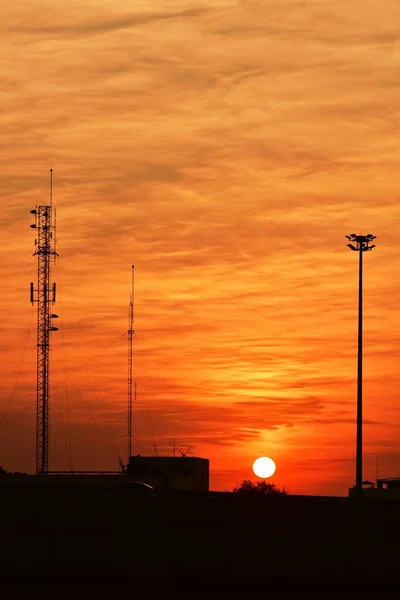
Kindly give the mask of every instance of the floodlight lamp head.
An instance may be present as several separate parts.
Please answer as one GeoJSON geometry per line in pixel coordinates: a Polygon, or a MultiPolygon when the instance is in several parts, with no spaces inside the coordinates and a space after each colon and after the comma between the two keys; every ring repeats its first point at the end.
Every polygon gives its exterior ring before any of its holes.
{"type": "Polygon", "coordinates": [[[356,250],[358,249],[351,244],[347,244],[348,247],[354,251],[358,251],[356,250]]]}

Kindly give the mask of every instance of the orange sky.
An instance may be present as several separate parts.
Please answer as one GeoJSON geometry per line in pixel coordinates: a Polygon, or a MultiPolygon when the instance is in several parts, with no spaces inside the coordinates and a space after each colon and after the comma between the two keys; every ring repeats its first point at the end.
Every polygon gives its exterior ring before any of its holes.
{"type": "Polygon", "coordinates": [[[1,320],[0,463],[10,470],[34,471],[35,443],[35,308],[29,305],[29,281],[36,279],[31,209],[48,201],[48,171],[54,169],[60,259],[53,273],[58,285],[59,332],[52,336],[51,469],[114,469],[126,446],[127,342],[130,265],[136,265],[135,377],[139,386],[134,415],[134,453],[172,453],[173,445],[211,459],[211,488],[228,490],[243,478],[252,478],[251,464],[258,455],[272,456],[278,465],[273,481],[295,493],[346,494],[354,479],[357,313],[357,256],[346,249],[345,233],[375,233],[377,248],[365,258],[365,282],[364,477],[400,476],[400,459],[398,261],[399,118],[400,8],[398,0],[307,0],[246,0],[94,1],[26,0],[7,4],[2,16],[1,101],[2,222],[0,316],[1,320]]]}

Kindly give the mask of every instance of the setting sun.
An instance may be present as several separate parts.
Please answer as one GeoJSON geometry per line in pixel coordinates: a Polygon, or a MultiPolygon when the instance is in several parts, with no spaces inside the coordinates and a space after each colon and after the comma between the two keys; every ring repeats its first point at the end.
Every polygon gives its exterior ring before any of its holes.
{"type": "Polygon", "coordinates": [[[274,461],[270,458],[266,457],[259,457],[253,464],[253,471],[255,475],[261,478],[266,478],[270,477],[274,474],[276,470],[276,466],[274,461]]]}

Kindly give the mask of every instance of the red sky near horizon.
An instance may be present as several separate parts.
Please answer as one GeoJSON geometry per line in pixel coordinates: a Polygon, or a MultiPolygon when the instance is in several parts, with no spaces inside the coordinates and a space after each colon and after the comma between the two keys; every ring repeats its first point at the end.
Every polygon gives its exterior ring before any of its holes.
{"type": "Polygon", "coordinates": [[[52,274],[58,288],[59,331],[52,336],[51,426],[50,469],[115,469],[126,454],[127,338],[131,267],[135,263],[135,339],[134,372],[138,387],[134,415],[134,454],[172,453],[174,447],[210,458],[211,489],[231,489],[240,479],[255,479],[251,466],[257,456],[271,456],[278,466],[271,481],[295,493],[345,494],[354,481],[357,326],[357,255],[346,248],[346,233],[373,233],[378,237],[376,249],[365,256],[364,478],[400,475],[398,256],[399,121],[400,7],[396,0],[346,2],[342,0],[204,0],[68,2],[28,0],[9,4],[3,14],[1,71],[2,99],[2,220],[0,320],[1,337],[0,464],[10,470],[35,471],[36,309],[29,304],[29,283],[36,278],[31,208],[48,202],[48,170],[53,167],[59,260],[52,274]]]}

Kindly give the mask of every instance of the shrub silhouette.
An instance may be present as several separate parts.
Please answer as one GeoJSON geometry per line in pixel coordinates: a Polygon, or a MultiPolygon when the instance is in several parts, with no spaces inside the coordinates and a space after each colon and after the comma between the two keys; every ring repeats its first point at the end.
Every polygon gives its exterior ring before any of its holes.
{"type": "Polygon", "coordinates": [[[245,496],[254,496],[258,497],[263,496],[286,496],[287,492],[285,488],[279,488],[274,484],[269,483],[262,481],[256,483],[249,480],[244,480],[235,486],[232,491],[235,493],[245,496]]]}

